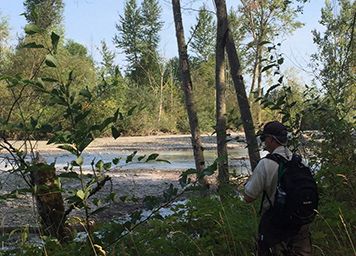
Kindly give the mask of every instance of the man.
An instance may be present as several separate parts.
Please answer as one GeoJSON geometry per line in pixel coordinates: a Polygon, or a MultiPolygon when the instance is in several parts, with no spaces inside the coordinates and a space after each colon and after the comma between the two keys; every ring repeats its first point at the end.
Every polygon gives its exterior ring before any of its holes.
{"type": "MultiPolygon", "coordinates": [[[[309,229],[309,225],[303,225],[299,230],[285,229],[281,229],[274,226],[270,221],[269,210],[273,204],[278,181],[278,170],[279,166],[276,161],[266,158],[262,158],[256,167],[252,175],[247,182],[245,186],[244,197],[245,201],[249,203],[257,199],[260,195],[264,195],[262,200],[261,209],[262,215],[260,223],[257,246],[258,256],[271,255],[296,255],[307,256],[311,255],[311,243],[309,229]]],[[[278,154],[288,160],[292,159],[292,152],[287,148],[288,134],[287,129],[284,125],[277,121],[273,121],[266,124],[260,137],[261,141],[264,145],[264,149],[271,154],[278,154]]]]}

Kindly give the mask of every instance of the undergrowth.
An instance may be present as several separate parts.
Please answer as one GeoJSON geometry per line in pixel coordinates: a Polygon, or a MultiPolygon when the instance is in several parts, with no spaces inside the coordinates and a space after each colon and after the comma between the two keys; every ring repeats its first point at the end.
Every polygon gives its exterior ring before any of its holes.
{"type": "MultiPolygon", "coordinates": [[[[23,242],[16,249],[1,253],[0,255],[52,255],[56,256],[79,255],[191,255],[234,255],[241,256],[254,255],[255,247],[255,240],[258,224],[258,215],[259,201],[252,204],[243,203],[236,195],[226,197],[222,203],[219,196],[214,195],[206,198],[194,198],[183,204],[172,206],[170,210],[172,214],[165,218],[157,217],[150,220],[125,236],[121,239],[117,240],[122,231],[116,221],[103,224],[97,227],[92,241],[78,239],[66,244],[62,245],[54,239],[44,238],[42,244],[33,244],[28,241],[23,242]]],[[[311,227],[314,255],[330,255],[341,256],[356,255],[354,246],[356,217],[355,210],[351,207],[352,203],[346,201],[338,202],[322,196],[320,204],[319,214],[311,227]]]]}

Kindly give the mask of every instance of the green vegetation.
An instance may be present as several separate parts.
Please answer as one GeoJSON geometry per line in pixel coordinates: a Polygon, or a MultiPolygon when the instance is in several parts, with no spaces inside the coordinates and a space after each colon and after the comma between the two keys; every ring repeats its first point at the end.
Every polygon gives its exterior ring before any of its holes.
{"type": "MultiPolygon", "coordinates": [[[[104,207],[115,196],[109,193],[102,203],[93,197],[110,179],[107,172],[121,160],[116,158],[110,162],[92,161],[90,174],[84,173],[82,152],[98,136],[141,135],[163,133],[189,133],[189,127],[181,87],[181,80],[177,57],[166,61],[158,54],[159,32],[163,25],[159,0],[142,0],[140,5],[134,0],[126,1],[125,10],[117,25],[117,35],[113,35],[116,46],[125,53],[128,69],[124,70],[115,63],[115,54],[103,40],[101,44],[102,61],[97,65],[84,46],[66,37],[61,22],[64,6],[63,1],[27,0],[23,2],[26,10],[25,16],[29,23],[25,28],[25,33],[14,48],[8,44],[9,28],[8,20],[0,15],[0,153],[9,153],[14,161],[11,171],[21,176],[29,187],[1,195],[0,199],[16,198],[19,193],[32,193],[38,204],[48,194],[53,195],[61,220],[51,219],[52,223],[46,223],[46,213],[40,214],[44,233],[40,243],[32,243],[27,228],[1,236],[4,243],[16,234],[20,237],[8,251],[0,251],[1,255],[251,255],[255,247],[255,236],[259,218],[257,211],[259,204],[248,205],[241,201],[237,186],[228,188],[223,196],[213,193],[203,198],[190,191],[202,189],[196,184],[190,184],[190,177],[198,174],[193,168],[182,173],[180,181],[185,193],[170,185],[161,197],[147,197],[143,204],[154,212],[141,222],[143,211],[133,212],[126,221],[103,223],[91,228],[89,217],[104,207]],[[19,139],[29,142],[40,138],[56,144],[74,156],[76,160],[68,164],[65,172],[58,176],[53,165],[40,163],[32,148],[15,148],[10,139],[19,139]],[[66,226],[72,220],[86,230],[84,239],[72,239],[77,235],[75,230],[67,231],[66,226]],[[79,184],[77,189],[67,191],[61,187],[60,178],[71,178],[79,184]],[[74,207],[84,212],[84,217],[63,222],[74,207]],[[48,174],[48,184],[41,183],[35,178],[42,172],[48,174]],[[165,218],[158,210],[164,206],[169,208],[172,214],[165,218]],[[183,204],[171,204],[178,198],[187,194],[189,199],[183,204]],[[45,230],[52,225],[58,225],[58,230],[45,230]],[[63,199],[70,205],[64,210],[63,199]]],[[[245,71],[257,92],[251,91],[251,101],[256,127],[271,119],[281,120],[290,127],[293,136],[292,149],[301,153],[315,170],[321,199],[318,217],[312,226],[314,255],[355,255],[356,196],[355,187],[356,178],[355,97],[355,1],[341,0],[332,3],[327,0],[320,22],[325,28],[324,32],[313,31],[317,52],[312,56],[314,80],[305,86],[290,72],[281,73],[284,58],[273,32],[290,32],[302,25],[296,20],[301,8],[293,9],[292,1],[266,1],[274,4],[268,16],[277,23],[266,22],[265,34],[260,34],[257,27],[246,28],[251,14],[265,15],[265,6],[243,5],[236,11],[229,14],[231,24],[235,24],[233,32],[237,44],[253,38],[252,43],[238,48],[245,71]],[[305,130],[314,130],[309,139],[301,140],[305,130]],[[280,9],[287,11],[288,15],[280,15],[280,9]],[[266,81],[264,87],[261,82],[262,75],[266,81]]],[[[215,128],[215,95],[214,30],[217,23],[203,5],[197,16],[197,24],[192,28],[191,50],[196,55],[190,58],[194,97],[201,131],[212,133],[215,128]]],[[[235,130],[241,129],[240,115],[230,77],[226,78],[226,101],[228,117],[228,129],[235,130]]],[[[138,156],[139,161],[162,161],[156,153],[148,156],[138,156]]],[[[217,167],[216,162],[206,168],[199,175],[212,175],[217,167]]],[[[134,152],[124,160],[128,164],[138,152],[134,152]]]]}

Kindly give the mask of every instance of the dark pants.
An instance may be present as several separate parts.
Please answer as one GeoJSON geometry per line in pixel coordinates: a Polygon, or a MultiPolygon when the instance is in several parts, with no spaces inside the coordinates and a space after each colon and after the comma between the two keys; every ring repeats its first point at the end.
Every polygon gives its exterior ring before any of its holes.
{"type": "Polygon", "coordinates": [[[259,227],[259,235],[257,243],[257,255],[260,256],[311,256],[312,254],[311,238],[310,237],[309,225],[305,225],[297,229],[292,230],[288,229],[280,229],[271,224],[268,218],[262,217],[259,227]]]}

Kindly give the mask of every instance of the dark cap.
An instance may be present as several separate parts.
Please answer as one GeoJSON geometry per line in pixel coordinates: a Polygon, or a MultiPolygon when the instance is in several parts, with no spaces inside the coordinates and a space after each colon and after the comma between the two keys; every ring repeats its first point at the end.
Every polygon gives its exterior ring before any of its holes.
{"type": "Polygon", "coordinates": [[[285,126],[281,123],[277,121],[272,121],[267,123],[266,123],[263,129],[261,137],[265,137],[264,138],[269,135],[273,136],[280,144],[285,145],[287,142],[287,136],[288,134],[287,127],[285,126]]]}

